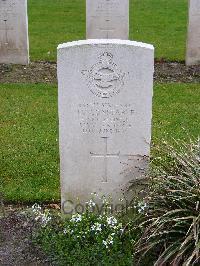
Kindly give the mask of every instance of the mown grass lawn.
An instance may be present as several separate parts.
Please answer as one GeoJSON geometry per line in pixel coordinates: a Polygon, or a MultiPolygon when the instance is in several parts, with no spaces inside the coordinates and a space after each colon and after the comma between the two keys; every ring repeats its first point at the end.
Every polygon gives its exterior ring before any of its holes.
{"type": "MultiPolygon", "coordinates": [[[[185,57],[186,31],[187,27],[187,0],[130,0],[130,39],[154,44],[156,51],[156,58],[164,58],[170,60],[177,60],[182,61],[185,57]]],[[[59,43],[81,39],[85,39],[85,0],[28,0],[29,22],[29,28],[30,48],[31,60],[43,60],[56,61],[56,48],[59,43]]]]}
{"type": "MultiPolygon", "coordinates": [[[[1,104],[0,108],[1,120],[0,135],[1,133],[0,154],[1,158],[0,165],[0,176],[1,176],[0,189],[4,192],[5,200],[14,202],[21,201],[27,202],[44,201],[60,200],[59,187],[59,165],[58,142],[58,126],[57,103],[57,89],[56,85],[35,84],[36,85],[26,84],[6,84],[8,85],[0,84],[0,94],[1,104]]],[[[200,129],[200,107],[199,103],[200,95],[199,84],[173,84],[156,84],[154,90],[153,123],[153,139],[155,143],[159,143],[163,138],[168,139],[172,137],[179,138],[187,138],[186,133],[194,136],[198,136],[200,129]]]]}

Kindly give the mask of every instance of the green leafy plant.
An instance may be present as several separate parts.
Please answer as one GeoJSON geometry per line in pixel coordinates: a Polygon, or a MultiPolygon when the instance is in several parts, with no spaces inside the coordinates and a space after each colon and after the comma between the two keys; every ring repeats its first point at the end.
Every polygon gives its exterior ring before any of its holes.
{"type": "Polygon", "coordinates": [[[192,141],[188,144],[177,142],[176,149],[165,142],[165,149],[167,156],[161,158],[156,162],[159,172],[159,176],[152,178],[152,183],[148,195],[145,199],[147,206],[145,210],[144,220],[140,225],[143,232],[142,236],[136,245],[136,252],[139,254],[145,254],[155,252],[157,255],[157,259],[154,265],[179,265],[200,265],[200,143],[198,139],[196,143],[192,141]]]}
{"type": "Polygon", "coordinates": [[[119,219],[105,211],[101,215],[91,211],[91,207],[94,207],[94,203],[91,199],[89,202],[89,206],[83,214],[73,214],[71,218],[67,218],[57,213],[56,215],[50,213],[46,210],[42,210],[41,206],[35,205],[33,207],[33,211],[35,219],[39,224],[37,232],[34,235],[34,242],[40,246],[46,254],[50,256],[52,261],[56,263],[56,265],[132,265],[133,257],[133,251],[132,249],[134,238],[130,233],[128,228],[125,229],[119,219]]]}

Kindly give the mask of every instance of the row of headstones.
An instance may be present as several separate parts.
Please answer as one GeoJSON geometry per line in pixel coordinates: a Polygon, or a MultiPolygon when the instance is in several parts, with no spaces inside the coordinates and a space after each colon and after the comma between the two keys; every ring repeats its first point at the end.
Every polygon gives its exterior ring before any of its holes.
{"type": "MultiPolygon", "coordinates": [[[[28,30],[27,7],[27,0],[0,0],[0,63],[6,63],[29,64],[29,51],[28,30]]],[[[129,27],[129,0],[87,0],[87,39],[103,38],[104,39],[128,39],[129,27]]],[[[186,65],[200,64],[200,0],[190,0],[189,15],[188,40],[187,42],[186,65]]]]}
{"type": "MultiPolygon", "coordinates": [[[[154,46],[128,40],[128,21],[129,5],[128,0],[87,0],[87,37],[93,39],[62,44],[58,48],[58,65],[59,131],[60,155],[61,168],[62,211],[70,213],[82,210],[86,201],[91,198],[91,193],[96,193],[100,196],[111,196],[115,207],[122,205],[121,198],[127,202],[129,189],[133,183],[145,177],[148,166],[150,152],[151,134],[152,104],[154,60],[154,46]]],[[[1,52],[2,57],[6,58],[6,54],[9,54],[9,61],[14,58],[15,62],[28,63],[27,12],[26,0],[0,0],[2,13],[1,18],[3,27],[1,31],[2,41],[1,52]]]]}

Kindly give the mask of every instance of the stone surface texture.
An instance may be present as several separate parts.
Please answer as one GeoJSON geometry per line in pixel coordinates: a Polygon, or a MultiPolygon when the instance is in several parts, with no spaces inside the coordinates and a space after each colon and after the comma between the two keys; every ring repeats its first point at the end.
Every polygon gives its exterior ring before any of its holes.
{"type": "Polygon", "coordinates": [[[86,25],[87,23],[86,32],[86,38],[89,39],[129,39],[129,0],[86,0],[86,25]]]}
{"type": "Polygon", "coordinates": [[[200,64],[200,0],[190,0],[189,3],[189,13],[188,32],[187,46],[186,59],[186,65],[196,65],[200,64]]]}
{"type": "Polygon", "coordinates": [[[29,63],[29,52],[28,29],[27,5],[27,0],[0,0],[0,63],[24,64],[25,65],[29,63]]]}
{"type": "Polygon", "coordinates": [[[116,205],[133,181],[144,178],[148,164],[150,151],[151,133],[152,103],[154,60],[154,47],[150,45],[131,41],[115,40],[88,40],[62,44],[58,48],[58,76],[59,98],[59,125],[60,147],[61,175],[62,204],[69,201],[75,205],[79,201],[83,204],[91,198],[91,193],[96,193],[100,196],[111,196],[116,205]]]}

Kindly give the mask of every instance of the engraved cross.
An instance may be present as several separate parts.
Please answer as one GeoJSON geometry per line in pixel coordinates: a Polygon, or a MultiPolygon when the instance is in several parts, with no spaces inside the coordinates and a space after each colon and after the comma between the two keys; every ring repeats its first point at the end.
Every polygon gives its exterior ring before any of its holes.
{"type": "Polygon", "coordinates": [[[119,158],[120,154],[120,152],[119,152],[116,154],[108,153],[108,137],[102,137],[102,138],[104,142],[104,152],[103,154],[99,154],[91,152],[90,153],[91,157],[96,158],[103,158],[104,160],[104,172],[102,180],[102,182],[108,182],[108,158],[119,158]]]}

